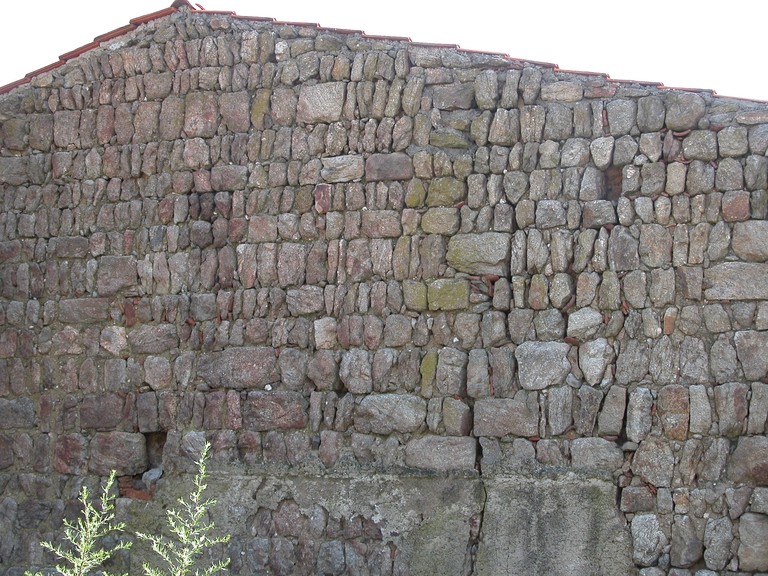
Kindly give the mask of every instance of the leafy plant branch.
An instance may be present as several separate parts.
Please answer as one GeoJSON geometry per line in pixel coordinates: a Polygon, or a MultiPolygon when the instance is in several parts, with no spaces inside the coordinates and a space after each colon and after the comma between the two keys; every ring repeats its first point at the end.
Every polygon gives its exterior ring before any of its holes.
{"type": "MultiPolygon", "coordinates": [[[[202,496],[207,487],[205,480],[208,476],[206,469],[206,465],[210,444],[206,442],[198,462],[198,473],[194,479],[194,490],[187,499],[178,498],[178,508],[168,510],[166,514],[166,522],[172,537],[142,533],[137,533],[138,537],[150,543],[153,551],[159,555],[167,565],[169,572],[152,567],[146,562],[143,567],[147,576],[184,576],[192,574],[192,569],[206,548],[229,541],[229,536],[210,536],[211,532],[214,528],[214,523],[208,520],[208,510],[217,502],[213,499],[206,499],[202,496]]],[[[196,569],[195,576],[210,576],[227,568],[229,564],[229,558],[215,563],[201,571],[196,569]]]]}
{"type": "MultiPolygon", "coordinates": [[[[115,523],[114,498],[109,497],[115,482],[116,471],[112,471],[97,505],[90,501],[87,487],[82,488],[79,499],[83,507],[82,514],[75,523],[65,519],[64,540],[69,544],[57,545],[44,541],[40,544],[70,565],[56,564],[56,571],[63,576],[86,576],[99,567],[117,551],[129,549],[132,543],[127,541],[119,541],[115,547],[106,551],[101,545],[101,540],[111,532],[124,531],[125,523],[115,523]]],[[[34,573],[26,572],[24,576],[45,576],[40,572],[34,573]]],[[[106,570],[102,570],[103,576],[116,576],[106,570]]]]}

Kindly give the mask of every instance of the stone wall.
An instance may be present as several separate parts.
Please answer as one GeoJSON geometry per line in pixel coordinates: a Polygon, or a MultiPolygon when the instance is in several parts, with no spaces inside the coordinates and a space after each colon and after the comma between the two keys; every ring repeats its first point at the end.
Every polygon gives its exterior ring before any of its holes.
{"type": "MultiPolygon", "coordinates": [[[[53,563],[39,542],[57,538],[83,484],[95,488],[114,467],[121,477],[118,509],[129,530],[161,530],[163,508],[184,492],[204,441],[212,445],[210,490],[219,500],[212,517],[233,539],[209,555],[232,558],[230,574],[466,574],[673,575],[754,574],[768,571],[768,220],[768,109],[766,105],[558,69],[502,56],[202,11],[181,7],[145,21],[0,96],[0,575],[53,563]]],[[[113,566],[136,575],[149,552],[138,543],[113,566]]]]}

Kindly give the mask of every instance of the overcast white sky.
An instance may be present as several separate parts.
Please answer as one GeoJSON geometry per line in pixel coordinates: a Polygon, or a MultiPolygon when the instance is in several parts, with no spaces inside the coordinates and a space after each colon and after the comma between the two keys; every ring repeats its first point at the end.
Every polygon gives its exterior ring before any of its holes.
{"type": "MultiPolygon", "coordinates": [[[[751,99],[768,100],[767,34],[768,2],[764,0],[734,0],[705,9],[705,3],[687,3],[664,0],[537,0],[486,0],[478,2],[432,2],[413,0],[362,1],[358,0],[289,0],[282,2],[258,2],[254,0],[199,0],[207,10],[230,10],[242,15],[271,17],[284,21],[316,22],[326,27],[360,29],[369,34],[410,37],[413,41],[458,44],[463,48],[507,53],[516,58],[556,63],[564,69],[609,73],[612,78],[663,82],[666,86],[714,89],[718,94],[751,99]]],[[[96,36],[127,24],[129,19],[166,8],[173,0],[54,0],[18,1],[5,0],[1,13],[5,27],[0,39],[0,86],[18,79],[31,71],[56,61],[59,55],[92,41],[96,36]]]]}

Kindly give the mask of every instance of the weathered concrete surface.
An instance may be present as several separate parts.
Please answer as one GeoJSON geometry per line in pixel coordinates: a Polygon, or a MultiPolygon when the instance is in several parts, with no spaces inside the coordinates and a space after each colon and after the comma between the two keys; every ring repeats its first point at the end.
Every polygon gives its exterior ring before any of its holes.
{"type": "Polygon", "coordinates": [[[237,516],[220,523],[220,527],[237,533],[243,530],[242,519],[252,517],[260,508],[274,511],[286,500],[295,502],[297,509],[294,519],[298,531],[322,507],[327,518],[346,524],[355,518],[362,518],[373,523],[381,534],[380,538],[369,542],[369,546],[378,546],[385,550],[387,563],[414,576],[455,575],[463,574],[471,562],[470,548],[480,520],[484,499],[482,483],[477,477],[419,477],[378,473],[358,474],[322,478],[300,477],[256,476],[212,479],[209,483],[219,494],[219,507],[236,507],[239,511],[237,516]],[[253,494],[252,500],[243,501],[241,494],[253,494]]]}
{"type": "Polygon", "coordinates": [[[625,576],[636,573],[631,557],[631,540],[626,529],[619,520],[615,508],[616,488],[609,482],[572,473],[553,476],[546,475],[485,478],[485,486],[487,497],[483,520],[482,538],[478,547],[476,568],[478,576],[500,576],[512,574],[524,574],[532,576],[592,576],[598,574],[608,576],[625,576]]]}

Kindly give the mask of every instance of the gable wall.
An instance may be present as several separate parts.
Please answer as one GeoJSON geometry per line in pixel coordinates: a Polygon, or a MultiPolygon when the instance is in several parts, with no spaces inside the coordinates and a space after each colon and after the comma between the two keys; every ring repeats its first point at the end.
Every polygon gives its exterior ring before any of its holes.
{"type": "MultiPolygon", "coordinates": [[[[670,566],[750,573],[768,570],[763,540],[767,536],[768,290],[767,160],[768,112],[765,105],[568,72],[494,55],[186,10],[154,20],[1,97],[0,258],[0,575],[20,566],[51,564],[38,543],[57,534],[83,482],[93,486],[114,467],[122,475],[120,508],[132,529],[159,527],[161,503],[173,501],[205,439],[213,444],[211,488],[220,500],[214,519],[233,539],[215,554],[232,557],[232,573],[459,574],[544,573],[665,574],[670,566]],[[155,487],[143,473],[160,466],[165,476],[155,487]]],[[[138,545],[117,564],[134,572],[148,552],[138,545]]]]}

